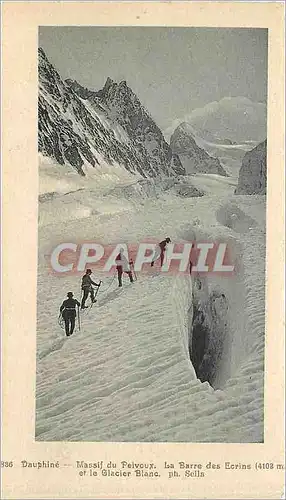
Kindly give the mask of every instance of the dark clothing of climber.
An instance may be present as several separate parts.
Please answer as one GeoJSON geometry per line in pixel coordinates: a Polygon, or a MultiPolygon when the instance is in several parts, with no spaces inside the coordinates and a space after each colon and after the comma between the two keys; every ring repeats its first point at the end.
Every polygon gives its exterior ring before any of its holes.
{"type": "Polygon", "coordinates": [[[80,307],[80,303],[77,300],[70,297],[69,298],[65,300],[62,304],[60,308],[60,311],[64,320],[65,326],[65,330],[66,336],[69,336],[73,334],[75,326],[76,310],[76,306],[80,307]]]}
{"type": "Polygon", "coordinates": [[[153,267],[155,262],[160,255],[160,263],[161,267],[162,267],[164,260],[165,253],[167,244],[171,242],[170,238],[166,238],[165,240],[161,241],[155,251],[155,253],[153,259],[151,263],[151,267],[153,267]]]}
{"type": "Polygon", "coordinates": [[[90,276],[91,272],[90,270],[87,270],[86,274],[83,276],[82,281],[82,285],[81,287],[83,291],[83,295],[81,303],[81,309],[85,309],[86,308],[85,303],[87,299],[89,294],[92,302],[95,302],[94,290],[92,286],[93,285],[98,287],[100,285],[98,284],[92,280],[90,276]]]}

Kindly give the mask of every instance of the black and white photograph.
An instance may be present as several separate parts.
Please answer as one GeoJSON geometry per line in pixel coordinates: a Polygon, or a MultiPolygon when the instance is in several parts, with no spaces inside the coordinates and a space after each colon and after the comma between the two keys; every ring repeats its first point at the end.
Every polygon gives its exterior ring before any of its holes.
{"type": "Polygon", "coordinates": [[[36,411],[35,441],[253,443],[264,443],[265,281],[266,243],[267,129],[267,65],[268,31],[260,28],[41,26],[38,33],[38,144],[39,166],[38,219],[37,336],[36,411]]]}

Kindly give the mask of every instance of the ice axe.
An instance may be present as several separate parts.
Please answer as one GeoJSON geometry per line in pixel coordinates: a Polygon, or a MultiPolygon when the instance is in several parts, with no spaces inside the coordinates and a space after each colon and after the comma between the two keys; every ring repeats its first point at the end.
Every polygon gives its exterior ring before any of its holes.
{"type": "Polygon", "coordinates": [[[64,329],[64,320],[62,314],[62,312],[60,312],[58,318],[58,323],[61,328],[64,329]]]}
{"type": "Polygon", "coordinates": [[[98,293],[100,287],[103,282],[101,281],[103,280],[100,280],[95,293],[94,298],[95,299],[98,293]]]}
{"type": "Polygon", "coordinates": [[[79,331],[81,331],[80,315],[79,312],[79,306],[77,306],[77,310],[78,324],[79,331]]]}

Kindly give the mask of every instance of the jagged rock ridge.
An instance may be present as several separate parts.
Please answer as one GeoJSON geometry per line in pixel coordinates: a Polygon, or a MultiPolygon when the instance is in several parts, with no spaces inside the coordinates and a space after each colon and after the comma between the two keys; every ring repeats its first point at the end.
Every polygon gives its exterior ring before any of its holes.
{"type": "Polygon", "coordinates": [[[225,176],[229,175],[222,166],[218,158],[215,158],[209,155],[205,150],[198,146],[192,133],[192,128],[186,123],[182,123],[176,128],[171,137],[170,144],[173,153],[177,154],[182,164],[186,170],[187,174],[198,173],[208,173],[219,174],[225,176]]]}
{"type": "Polygon", "coordinates": [[[173,154],[171,148],[166,142],[160,130],[145,110],[136,96],[125,82],[116,83],[108,78],[103,89],[97,92],[85,88],[75,81],[71,80],[63,81],[58,73],[48,60],[43,50],[39,49],[38,149],[41,153],[54,159],[61,165],[70,165],[76,169],[79,174],[85,175],[83,166],[87,163],[94,167],[104,161],[110,164],[117,163],[123,165],[129,172],[138,173],[144,177],[153,177],[159,175],[180,175],[186,173],[177,155],[173,154]]]}
{"type": "Polygon", "coordinates": [[[259,144],[253,149],[245,154],[239,173],[238,185],[235,191],[235,194],[245,194],[249,195],[254,194],[266,194],[267,176],[267,140],[259,144]]]}

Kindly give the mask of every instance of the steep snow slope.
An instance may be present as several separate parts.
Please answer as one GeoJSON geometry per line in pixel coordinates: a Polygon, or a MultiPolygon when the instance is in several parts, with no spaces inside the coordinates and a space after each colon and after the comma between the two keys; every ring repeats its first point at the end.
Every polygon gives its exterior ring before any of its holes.
{"type": "Polygon", "coordinates": [[[43,50],[39,48],[39,83],[38,144],[39,152],[55,160],[58,164],[73,168],[82,176],[86,175],[86,165],[99,169],[102,164],[117,165],[123,166],[127,171],[145,177],[151,177],[162,174],[168,176],[185,173],[178,157],[172,153],[161,132],[135,95],[125,82],[115,83],[108,79],[103,89],[98,92],[93,92],[83,88],[76,82],[69,80],[65,82],[49,62],[43,50]]]}
{"type": "Polygon", "coordinates": [[[182,199],[169,193],[162,199],[148,198],[143,205],[129,205],[126,211],[104,217],[95,213],[83,221],[67,220],[63,226],[55,219],[49,220],[51,207],[47,207],[46,225],[39,229],[39,248],[38,301],[36,439],[41,440],[233,442],[262,442],[263,436],[264,289],[265,217],[265,197],[230,196],[228,189],[223,196],[221,189],[203,197],[182,199]],[[137,242],[146,237],[164,238],[167,234],[177,241],[197,239],[225,239],[230,240],[237,266],[236,276],[227,278],[212,276],[175,277],[158,275],[157,269],[138,276],[138,280],[133,286],[126,283],[120,292],[111,277],[102,277],[104,283],[96,304],[90,312],[82,314],[82,329],[69,338],[65,338],[57,323],[58,308],[70,288],[79,297],[80,276],[72,275],[59,278],[49,273],[46,256],[57,242],[68,241],[137,242]],[[195,304],[199,306],[205,315],[213,312],[207,347],[204,352],[204,364],[210,360],[204,374],[209,381],[201,383],[190,360],[190,346],[194,334],[195,304]],[[236,217],[245,222],[238,225],[236,217]]]}
{"type": "Polygon", "coordinates": [[[238,185],[235,194],[266,194],[267,172],[267,143],[268,142],[264,141],[245,155],[243,159],[239,174],[238,185]]]}

